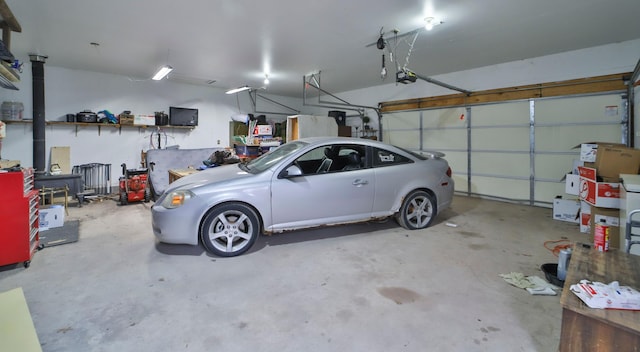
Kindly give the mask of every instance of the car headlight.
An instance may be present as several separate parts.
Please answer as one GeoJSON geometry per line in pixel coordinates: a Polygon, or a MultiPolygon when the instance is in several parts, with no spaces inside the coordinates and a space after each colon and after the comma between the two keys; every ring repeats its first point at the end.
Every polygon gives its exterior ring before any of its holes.
{"type": "Polygon", "coordinates": [[[164,208],[171,209],[179,207],[183,205],[190,199],[195,196],[192,192],[188,190],[174,190],[166,195],[166,196],[162,202],[162,205],[164,208]]]}

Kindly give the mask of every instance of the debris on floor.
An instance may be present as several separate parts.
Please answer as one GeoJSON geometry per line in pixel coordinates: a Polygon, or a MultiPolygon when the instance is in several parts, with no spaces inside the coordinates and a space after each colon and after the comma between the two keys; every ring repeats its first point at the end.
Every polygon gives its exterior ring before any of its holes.
{"type": "Polygon", "coordinates": [[[557,295],[556,290],[559,290],[559,287],[548,283],[541,278],[537,276],[526,276],[522,273],[516,272],[512,272],[508,274],[500,274],[499,276],[503,278],[507,282],[512,285],[519,288],[525,289],[532,295],[557,295]]]}

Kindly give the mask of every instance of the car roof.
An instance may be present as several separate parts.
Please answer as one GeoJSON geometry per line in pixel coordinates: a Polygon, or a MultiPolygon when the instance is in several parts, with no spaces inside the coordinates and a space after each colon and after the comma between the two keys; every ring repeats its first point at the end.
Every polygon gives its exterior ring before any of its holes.
{"type": "Polygon", "coordinates": [[[293,141],[301,141],[307,143],[311,147],[319,146],[332,143],[356,144],[376,147],[388,150],[408,156],[412,159],[421,159],[425,157],[431,159],[443,158],[445,154],[440,152],[424,150],[420,151],[412,152],[400,147],[375,140],[364,138],[346,137],[324,136],[322,137],[308,137],[299,139],[293,141]],[[416,153],[423,156],[418,157],[416,153]],[[425,153],[428,155],[421,155],[425,153]]]}
{"type": "Polygon", "coordinates": [[[385,147],[389,148],[394,146],[381,142],[369,139],[364,138],[344,137],[340,137],[325,136],[321,137],[309,137],[298,139],[300,141],[308,143],[311,145],[320,145],[330,143],[355,143],[365,145],[385,147]]]}

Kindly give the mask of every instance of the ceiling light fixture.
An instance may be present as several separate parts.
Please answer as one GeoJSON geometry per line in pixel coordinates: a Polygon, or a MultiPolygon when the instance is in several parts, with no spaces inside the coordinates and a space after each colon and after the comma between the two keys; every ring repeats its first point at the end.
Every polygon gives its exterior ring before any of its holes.
{"type": "Polygon", "coordinates": [[[163,66],[162,66],[152,78],[154,80],[161,80],[170,73],[173,69],[171,66],[167,65],[163,66]]]}
{"type": "Polygon", "coordinates": [[[270,82],[268,78],[268,74],[265,74],[265,78],[263,82],[265,85],[268,85],[270,82]]]}
{"type": "Polygon", "coordinates": [[[425,23],[426,21],[425,28],[428,31],[432,30],[435,26],[436,26],[443,23],[442,21],[439,21],[434,18],[435,17],[429,17],[425,18],[425,23]]]}
{"type": "Polygon", "coordinates": [[[245,86],[229,90],[224,93],[228,94],[232,94],[240,92],[251,89],[249,86],[245,85],[245,86]]]}

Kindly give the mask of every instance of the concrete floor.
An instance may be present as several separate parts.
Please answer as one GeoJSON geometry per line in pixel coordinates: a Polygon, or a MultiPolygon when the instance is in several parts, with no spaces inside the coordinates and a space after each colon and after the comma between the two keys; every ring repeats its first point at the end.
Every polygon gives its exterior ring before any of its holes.
{"type": "Polygon", "coordinates": [[[392,221],[295,232],[260,238],[249,253],[232,259],[209,256],[201,247],[159,244],[151,233],[149,204],[140,203],[122,207],[110,199],[71,209],[67,219],[81,219],[79,242],[46,248],[35,255],[29,269],[21,266],[0,267],[0,292],[22,286],[43,351],[557,351],[561,321],[560,296],[534,296],[503,281],[498,275],[514,271],[544,277],[539,265],[558,259],[542,245],[548,240],[588,241],[588,236],[578,232],[577,225],[551,220],[551,210],[457,196],[451,209],[446,210],[430,229],[408,232],[392,221]]]}

